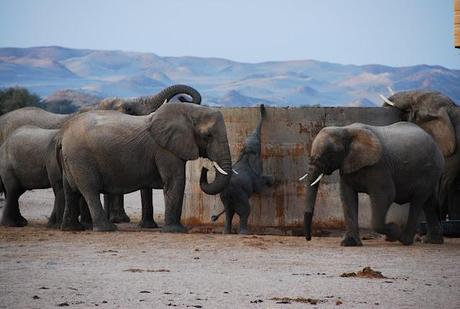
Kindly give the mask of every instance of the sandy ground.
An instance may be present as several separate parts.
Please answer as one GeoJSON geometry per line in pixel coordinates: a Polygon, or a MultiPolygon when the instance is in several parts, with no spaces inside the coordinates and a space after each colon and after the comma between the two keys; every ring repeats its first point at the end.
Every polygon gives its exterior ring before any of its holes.
{"type": "MultiPolygon", "coordinates": [[[[301,237],[220,235],[216,234],[163,234],[158,231],[139,231],[135,224],[122,224],[119,232],[107,233],[81,232],[64,232],[45,229],[46,217],[51,210],[52,196],[50,191],[34,191],[21,198],[21,211],[30,223],[26,228],[0,228],[0,308],[45,308],[58,306],[120,308],[297,308],[313,307],[366,308],[460,308],[460,239],[446,239],[445,245],[424,245],[420,243],[408,247],[384,241],[380,238],[364,240],[364,247],[344,248],[339,246],[340,237],[314,238],[309,244],[301,237]],[[388,278],[379,279],[348,277],[340,277],[342,273],[356,272],[367,266],[380,272],[388,278]]],[[[140,215],[137,193],[127,198],[127,213],[136,220],[140,215]]]]}

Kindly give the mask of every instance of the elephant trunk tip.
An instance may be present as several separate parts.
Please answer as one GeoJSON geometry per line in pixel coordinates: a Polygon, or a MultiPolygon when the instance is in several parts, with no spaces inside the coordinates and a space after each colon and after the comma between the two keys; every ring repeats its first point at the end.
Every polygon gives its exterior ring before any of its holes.
{"type": "Polygon", "coordinates": [[[312,237],[312,223],[313,213],[311,212],[305,212],[304,215],[304,223],[305,233],[305,237],[307,241],[310,241],[312,237]]]}

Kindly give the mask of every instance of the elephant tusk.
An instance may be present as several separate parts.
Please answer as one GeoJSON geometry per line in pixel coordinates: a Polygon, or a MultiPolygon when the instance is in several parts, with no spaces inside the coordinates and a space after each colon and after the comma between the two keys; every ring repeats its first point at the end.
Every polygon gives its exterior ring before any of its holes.
{"type": "Polygon", "coordinates": [[[213,161],[213,164],[216,169],[222,174],[224,175],[228,175],[228,173],[223,170],[218,164],[217,162],[213,161]]]}
{"type": "Polygon", "coordinates": [[[169,101],[166,99],[164,99],[166,100],[162,103],[165,104],[169,101]]]}
{"type": "Polygon", "coordinates": [[[237,175],[240,174],[234,169],[232,169],[233,173],[237,175]]]}
{"type": "Polygon", "coordinates": [[[383,99],[385,103],[389,104],[391,106],[396,107],[394,103],[392,102],[387,98],[381,94],[378,95],[383,99]]]}
{"type": "Polygon", "coordinates": [[[396,94],[395,93],[391,87],[389,85],[387,88],[390,94],[392,95],[396,94]]]}
{"type": "Polygon", "coordinates": [[[315,185],[320,181],[324,174],[322,172],[315,181],[310,185],[311,187],[315,185]]]}
{"type": "Polygon", "coordinates": [[[298,180],[301,181],[305,179],[308,175],[308,173],[306,173],[306,174],[299,178],[298,180]]]}

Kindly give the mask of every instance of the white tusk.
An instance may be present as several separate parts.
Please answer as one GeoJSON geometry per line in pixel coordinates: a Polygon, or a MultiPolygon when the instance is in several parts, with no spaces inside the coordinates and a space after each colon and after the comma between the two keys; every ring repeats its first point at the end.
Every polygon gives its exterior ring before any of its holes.
{"type": "Polygon", "coordinates": [[[394,95],[395,93],[393,90],[389,85],[387,88],[391,95],[394,95]]]}
{"type": "Polygon", "coordinates": [[[321,179],[322,178],[324,174],[323,173],[319,175],[319,177],[310,185],[312,186],[316,185],[321,179]]]}
{"type": "Polygon", "coordinates": [[[385,101],[383,102],[385,102],[391,106],[395,106],[396,105],[387,98],[381,94],[378,95],[385,101]]]}
{"type": "Polygon", "coordinates": [[[236,170],[232,169],[233,173],[237,175],[239,174],[236,170]]]}
{"type": "Polygon", "coordinates": [[[228,173],[223,170],[218,164],[217,162],[213,161],[213,164],[216,169],[222,174],[224,175],[228,175],[228,173]]]}
{"type": "Polygon", "coordinates": [[[308,175],[308,173],[306,173],[306,174],[299,178],[298,180],[301,181],[305,179],[308,175]]]}
{"type": "Polygon", "coordinates": [[[164,99],[166,100],[162,103],[165,104],[169,101],[166,99],[164,99]]]}

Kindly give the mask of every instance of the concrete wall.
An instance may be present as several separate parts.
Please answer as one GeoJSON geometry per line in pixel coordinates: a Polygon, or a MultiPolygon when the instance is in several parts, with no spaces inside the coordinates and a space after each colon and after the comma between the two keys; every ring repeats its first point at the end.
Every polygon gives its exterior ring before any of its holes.
{"type": "MultiPolygon", "coordinates": [[[[398,115],[396,111],[379,108],[268,108],[266,121],[262,130],[262,152],[264,167],[264,174],[272,174],[276,180],[275,186],[260,194],[255,194],[251,200],[250,228],[253,232],[281,234],[297,234],[301,232],[306,196],[305,183],[297,181],[306,171],[311,143],[318,132],[325,126],[341,126],[359,122],[377,125],[386,125],[398,121],[398,115]]],[[[211,216],[224,208],[218,196],[208,196],[199,189],[199,179],[201,166],[205,165],[210,167],[209,161],[204,159],[188,162],[186,192],[182,217],[184,223],[204,231],[211,231],[222,227],[224,215],[216,224],[210,221],[211,216]]],[[[319,191],[314,221],[315,227],[343,228],[343,216],[338,191],[338,177],[337,172],[332,175],[323,177],[319,191]]],[[[225,118],[233,163],[235,161],[247,136],[255,129],[259,119],[259,108],[225,108],[221,110],[225,118]]],[[[365,227],[369,226],[369,201],[364,194],[360,199],[360,226],[365,227]]],[[[238,222],[236,215],[234,223],[238,222]]]]}

